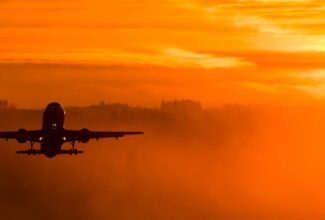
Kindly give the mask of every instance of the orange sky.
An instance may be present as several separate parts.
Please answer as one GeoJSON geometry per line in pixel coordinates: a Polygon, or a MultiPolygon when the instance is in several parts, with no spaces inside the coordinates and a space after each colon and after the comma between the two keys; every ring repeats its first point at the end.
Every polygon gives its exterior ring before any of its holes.
{"type": "Polygon", "coordinates": [[[193,98],[201,101],[206,105],[214,105],[227,103],[276,104],[292,103],[297,104],[322,100],[325,95],[325,34],[323,29],[325,21],[325,2],[318,0],[148,0],[137,1],[133,0],[108,1],[100,0],[45,1],[36,0],[1,0],[0,5],[0,60],[2,64],[0,76],[5,85],[0,90],[3,97],[23,106],[42,106],[50,99],[58,99],[68,104],[84,104],[104,100],[121,101],[144,105],[155,105],[165,98],[193,98]],[[46,75],[47,68],[18,69],[7,67],[9,63],[19,63],[75,65],[79,76],[75,78],[65,71],[61,72],[49,67],[52,76],[46,75]],[[86,86],[88,92],[84,99],[75,99],[76,90],[84,85],[84,79],[88,80],[92,87],[86,86]],[[100,65],[108,68],[99,72],[79,70],[80,65],[100,65]],[[61,80],[71,82],[70,87],[63,87],[59,93],[56,86],[61,80]],[[132,81],[134,87],[128,88],[129,95],[125,94],[123,80],[132,81]],[[35,96],[41,92],[25,84],[44,87],[40,98],[35,101],[35,96]],[[111,70],[118,66],[123,66],[122,70],[115,74],[111,70]],[[98,74],[105,83],[97,87],[98,74]],[[120,87],[111,83],[116,79],[121,80],[120,87]],[[18,82],[20,88],[14,87],[18,76],[22,81],[18,82]],[[42,69],[44,75],[39,76],[42,69]]]}

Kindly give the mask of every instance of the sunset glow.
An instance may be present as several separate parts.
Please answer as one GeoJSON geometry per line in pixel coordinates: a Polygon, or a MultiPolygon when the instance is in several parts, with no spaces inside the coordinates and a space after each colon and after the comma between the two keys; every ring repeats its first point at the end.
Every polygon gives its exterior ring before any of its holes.
{"type": "Polygon", "coordinates": [[[325,0],[54,0],[0,0],[0,219],[161,220],[320,220],[325,219],[325,30],[325,0]],[[40,130],[44,109],[51,101],[53,109],[45,120],[49,123],[40,130]],[[120,131],[136,131],[132,137],[124,138],[120,131]],[[82,155],[66,155],[80,152],[75,149],[85,151],[82,155]],[[16,151],[33,155],[15,155],[16,151]]]}
{"type": "MultiPolygon", "coordinates": [[[[9,0],[0,2],[0,61],[3,65],[17,63],[76,65],[122,66],[126,68],[122,75],[133,81],[132,71],[145,71],[140,77],[144,79],[168,76],[172,88],[180,98],[191,98],[193,94],[181,91],[171,84],[183,82],[195,83],[199,77],[201,84],[196,85],[198,89],[195,97],[209,106],[228,102],[249,104],[260,103],[259,99],[271,98],[272,103],[282,104],[281,97],[285,95],[292,98],[296,104],[322,99],[325,95],[324,82],[321,72],[325,69],[325,34],[322,26],[325,21],[325,4],[319,0],[220,0],[216,1],[202,0],[171,0],[143,1],[123,0],[116,2],[79,0],[69,1],[24,1],[9,0]],[[249,100],[241,97],[214,97],[212,93],[223,94],[222,88],[253,98],[249,100]],[[165,69],[172,68],[178,74],[170,75],[165,69]],[[212,95],[206,95],[207,84],[212,95]],[[220,82],[226,82],[229,87],[224,85],[220,88],[220,82]],[[152,68],[160,73],[153,73],[152,68]]],[[[155,84],[163,90],[154,89],[150,91],[152,98],[157,99],[170,98],[164,91],[168,89],[157,81],[155,84]]],[[[155,101],[150,101],[134,103],[150,105],[155,101]]],[[[103,93],[104,99],[116,99],[103,93]]],[[[12,97],[13,101],[19,104],[22,100],[12,97]]],[[[91,97],[100,101],[99,95],[91,97]]],[[[75,80],[75,84],[79,84],[80,78],[75,80]]],[[[108,74],[102,79],[109,80],[108,74]]],[[[139,96],[148,95],[140,92],[139,96]]],[[[46,84],[47,77],[43,76],[46,84]]],[[[27,93],[31,98],[32,94],[27,93]]]]}

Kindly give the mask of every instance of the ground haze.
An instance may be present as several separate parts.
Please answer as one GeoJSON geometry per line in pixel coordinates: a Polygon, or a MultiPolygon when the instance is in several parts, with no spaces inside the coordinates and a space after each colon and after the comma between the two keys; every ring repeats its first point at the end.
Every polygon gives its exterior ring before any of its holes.
{"type": "MultiPolygon", "coordinates": [[[[321,177],[325,169],[323,161],[325,140],[321,132],[325,119],[322,115],[322,108],[309,109],[303,108],[297,109],[256,106],[231,105],[218,108],[204,109],[197,101],[162,101],[160,108],[150,108],[134,107],[124,104],[110,104],[102,103],[86,107],[66,107],[66,128],[110,129],[114,130],[137,129],[145,131],[145,135],[113,140],[92,141],[87,144],[77,146],[86,153],[79,156],[61,156],[51,159],[41,156],[24,156],[15,154],[16,150],[29,147],[15,142],[1,142],[0,167],[1,180],[0,202],[2,215],[7,219],[91,219],[258,219],[309,219],[310,214],[321,218],[325,216],[321,202],[325,197],[323,186],[325,179],[321,177]]],[[[23,127],[30,129],[39,128],[43,111],[18,109],[2,100],[0,109],[1,129],[16,129],[23,127]]]]}

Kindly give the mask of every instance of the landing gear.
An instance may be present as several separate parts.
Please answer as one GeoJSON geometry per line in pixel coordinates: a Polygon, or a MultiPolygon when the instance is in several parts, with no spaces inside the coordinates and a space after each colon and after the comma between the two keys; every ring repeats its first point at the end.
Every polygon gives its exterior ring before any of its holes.
{"type": "Polygon", "coordinates": [[[71,140],[72,149],[71,149],[67,152],[71,155],[75,155],[83,153],[83,151],[80,151],[75,148],[75,140],[73,140],[72,142],[71,140]]]}
{"type": "Polygon", "coordinates": [[[30,149],[27,150],[27,154],[30,155],[36,155],[36,150],[32,147],[34,147],[34,143],[31,139],[30,144],[30,149]]]}
{"type": "Polygon", "coordinates": [[[71,145],[72,143],[72,150],[75,150],[75,140],[72,140],[71,145]]]}
{"type": "Polygon", "coordinates": [[[68,153],[71,155],[75,155],[83,153],[83,151],[80,151],[76,149],[70,149],[68,153]]]}
{"type": "Polygon", "coordinates": [[[28,155],[36,155],[36,150],[33,149],[29,149],[28,151],[28,155]]]}
{"type": "Polygon", "coordinates": [[[21,154],[34,155],[42,153],[41,152],[34,149],[27,149],[29,150],[17,151],[16,152],[17,154],[21,154]]]}

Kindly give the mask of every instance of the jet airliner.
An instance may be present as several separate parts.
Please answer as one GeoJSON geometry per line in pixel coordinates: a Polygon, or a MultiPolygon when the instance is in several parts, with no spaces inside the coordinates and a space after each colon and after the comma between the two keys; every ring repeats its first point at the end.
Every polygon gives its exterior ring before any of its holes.
{"type": "Polygon", "coordinates": [[[31,146],[30,149],[22,151],[17,151],[18,154],[24,154],[31,155],[42,154],[49,158],[51,158],[59,154],[65,154],[76,155],[84,152],[75,148],[75,142],[87,143],[90,139],[113,138],[117,139],[127,135],[131,135],[144,134],[140,131],[90,131],[86,128],[82,128],[81,130],[69,130],[64,128],[64,122],[65,112],[61,105],[57,102],[53,102],[48,104],[43,113],[43,117],[42,128],[39,130],[32,130],[20,129],[17,131],[0,132],[0,137],[6,140],[11,139],[15,139],[22,144],[30,141],[31,146]],[[67,143],[65,142],[71,143],[71,149],[66,150],[62,148],[63,143],[67,143]],[[40,149],[34,149],[34,143],[40,143],[40,149]]]}

